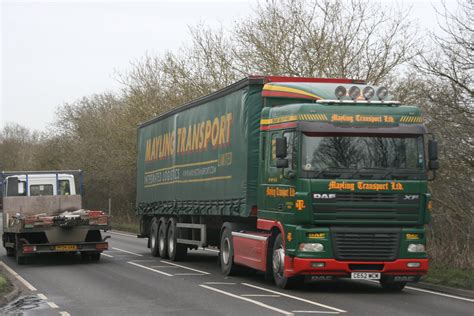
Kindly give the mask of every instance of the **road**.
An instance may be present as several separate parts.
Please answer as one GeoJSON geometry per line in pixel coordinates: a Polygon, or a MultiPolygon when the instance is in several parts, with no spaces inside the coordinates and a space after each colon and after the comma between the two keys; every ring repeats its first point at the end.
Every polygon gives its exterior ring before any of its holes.
{"type": "Polygon", "coordinates": [[[41,256],[26,266],[18,266],[12,258],[7,257],[3,246],[0,251],[0,259],[36,289],[28,298],[31,309],[23,311],[27,315],[258,315],[311,315],[328,314],[365,315],[474,315],[474,301],[454,296],[450,297],[409,288],[400,293],[383,292],[377,283],[346,281],[305,285],[297,290],[280,290],[260,274],[234,277],[223,277],[217,264],[217,252],[213,250],[192,250],[184,262],[172,262],[151,256],[146,246],[146,240],[125,234],[109,232],[111,249],[103,254],[100,263],[83,263],[78,255],[41,256]]]}

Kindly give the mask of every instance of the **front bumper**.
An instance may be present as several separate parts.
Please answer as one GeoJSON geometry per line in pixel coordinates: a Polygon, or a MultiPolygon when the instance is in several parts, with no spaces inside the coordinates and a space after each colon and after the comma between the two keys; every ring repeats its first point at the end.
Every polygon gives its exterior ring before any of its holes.
{"type": "Polygon", "coordinates": [[[394,261],[381,261],[377,262],[357,261],[340,261],[333,259],[311,259],[285,256],[285,276],[288,277],[299,275],[324,275],[338,277],[350,277],[352,272],[380,272],[382,276],[396,276],[400,275],[409,276],[420,276],[425,275],[428,271],[428,259],[398,259],[394,261]],[[410,268],[406,265],[413,262],[419,262],[420,266],[416,268],[410,268]],[[324,267],[316,268],[311,265],[317,263],[324,263],[324,267]]]}

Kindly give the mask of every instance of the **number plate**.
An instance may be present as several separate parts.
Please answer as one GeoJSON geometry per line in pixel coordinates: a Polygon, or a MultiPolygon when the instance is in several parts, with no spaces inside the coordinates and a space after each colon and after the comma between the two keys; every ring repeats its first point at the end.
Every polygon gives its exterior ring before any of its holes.
{"type": "Polygon", "coordinates": [[[77,246],[75,245],[57,245],[56,247],[55,245],[55,250],[58,251],[75,251],[77,250],[77,246]]]}
{"type": "Polygon", "coordinates": [[[354,272],[352,273],[351,274],[351,279],[375,280],[379,280],[381,276],[381,274],[380,273],[366,272],[354,272]]]}

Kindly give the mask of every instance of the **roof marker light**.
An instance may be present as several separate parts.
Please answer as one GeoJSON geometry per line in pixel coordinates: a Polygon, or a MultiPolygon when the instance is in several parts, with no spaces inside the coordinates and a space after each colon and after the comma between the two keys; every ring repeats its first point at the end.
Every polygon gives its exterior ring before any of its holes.
{"type": "Polygon", "coordinates": [[[335,95],[337,98],[339,100],[347,94],[347,91],[345,87],[343,86],[338,86],[335,90],[335,95]]]}
{"type": "Polygon", "coordinates": [[[353,100],[357,99],[360,95],[360,89],[356,86],[352,86],[349,90],[349,95],[353,100]]]}
{"type": "Polygon", "coordinates": [[[373,88],[369,86],[365,87],[362,91],[362,93],[365,99],[368,100],[372,98],[375,94],[375,92],[373,88]]]}
{"type": "Polygon", "coordinates": [[[388,95],[388,90],[387,88],[382,86],[383,87],[379,87],[376,93],[377,97],[377,99],[378,97],[380,101],[381,100],[385,99],[388,95]]]}

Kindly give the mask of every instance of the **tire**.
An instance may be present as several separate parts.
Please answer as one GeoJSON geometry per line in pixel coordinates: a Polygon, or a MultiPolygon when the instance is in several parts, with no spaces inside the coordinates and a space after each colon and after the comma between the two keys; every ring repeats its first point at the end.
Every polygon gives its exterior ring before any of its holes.
{"type": "Polygon", "coordinates": [[[157,257],[159,256],[158,241],[159,227],[159,223],[157,219],[153,219],[153,221],[150,228],[150,236],[149,238],[150,248],[152,256],[157,257]]]}
{"type": "Polygon", "coordinates": [[[230,276],[236,275],[240,273],[240,266],[237,266],[234,261],[234,249],[231,229],[225,228],[221,236],[219,256],[219,259],[222,273],[225,275],[230,276]]]}
{"type": "Polygon", "coordinates": [[[10,247],[6,247],[5,250],[6,248],[6,253],[8,257],[14,257],[15,255],[15,249],[10,247]]]}
{"type": "Polygon", "coordinates": [[[278,287],[283,289],[292,287],[302,283],[303,278],[302,276],[286,277],[284,275],[284,264],[285,252],[283,244],[282,234],[278,234],[275,239],[273,246],[272,255],[272,266],[273,278],[275,283],[278,287]]]}
{"type": "Polygon", "coordinates": [[[101,253],[99,252],[95,253],[90,253],[89,256],[91,262],[98,262],[100,261],[101,253]]]}
{"type": "Polygon", "coordinates": [[[380,282],[381,286],[384,290],[391,291],[395,292],[402,291],[405,286],[406,286],[406,282],[396,282],[391,280],[381,279],[380,282]]]}
{"type": "Polygon", "coordinates": [[[176,226],[176,221],[173,217],[169,220],[168,229],[168,235],[167,233],[168,244],[167,249],[168,247],[168,253],[169,259],[173,261],[177,261],[181,260],[186,257],[187,251],[187,246],[183,244],[178,244],[177,241],[178,234],[178,230],[176,226]]]}
{"type": "Polygon", "coordinates": [[[158,252],[160,257],[164,259],[168,259],[168,255],[167,246],[168,246],[167,239],[167,221],[163,218],[160,222],[158,233],[158,252]]]}
{"type": "Polygon", "coordinates": [[[23,244],[21,241],[20,242],[18,236],[15,241],[16,248],[15,252],[15,256],[17,264],[19,265],[23,265],[27,263],[27,256],[24,256],[22,252],[22,248],[23,244]]]}
{"type": "Polygon", "coordinates": [[[88,252],[80,252],[81,258],[81,260],[85,262],[89,261],[90,257],[88,252]]]}
{"type": "Polygon", "coordinates": [[[18,265],[23,265],[27,264],[27,256],[25,256],[21,255],[19,251],[17,251],[16,254],[16,261],[18,265]]]}

